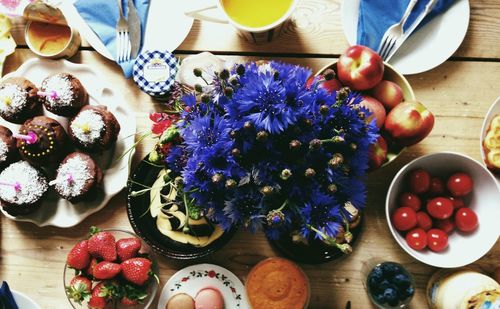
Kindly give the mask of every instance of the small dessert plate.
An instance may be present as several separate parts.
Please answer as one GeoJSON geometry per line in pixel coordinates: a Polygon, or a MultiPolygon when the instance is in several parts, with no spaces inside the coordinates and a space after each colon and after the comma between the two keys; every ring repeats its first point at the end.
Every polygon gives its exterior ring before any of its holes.
{"type": "MultiPolygon", "coordinates": [[[[481,131],[480,142],[480,151],[483,162],[484,166],[486,161],[485,151],[483,145],[485,137],[492,120],[496,115],[500,115],[500,97],[498,97],[489,109],[484,119],[481,131]]],[[[500,174],[494,174],[495,177],[500,184],[500,174]]]]}
{"type": "MultiPolygon", "coordinates": [[[[124,99],[120,92],[116,90],[105,80],[100,77],[103,75],[90,66],[81,64],[75,64],[65,60],[55,61],[35,58],[25,61],[17,70],[6,75],[4,78],[23,76],[39,87],[44,78],[50,75],[63,72],[71,74],[79,79],[89,94],[90,100],[90,105],[105,105],[115,116],[121,125],[121,129],[115,146],[101,154],[92,155],[103,171],[104,176],[101,190],[94,200],[73,204],[61,198],[51,190],[39,209],[28,215],[14,217],[1,210],[8,217],[16,221],[24,221],[31,222],[39,226],[54,226],[64,228],[71,227],[81,222],[90,215],[102,209],[109,201],[115,195],[125,187],[128,177],[130,168],[127,155],[119,160],[115,159],[126,150],[132,148],[136,131],[136,120],[135,115],[124,99]]],[[[60,122],[62,126],[66,129],[68,125],[69,119],[51,113],[44,109],[44,114],[60,122]]],[[[7,127],[14,132],[18,131],[20,126],[0,119],[0,124],[7,127]]]]}
{"type": "Polygon", "coordinates": [[[41,309],[41,307],[32,299],[26,295],[20,292],[13,290],[11,290],[12,293],[15,301],[19,308],[26,309],[41,309]]]}
{"type": "Polygon", "coordinates": [[[184,293],[189,295],[194,298],[199,291],[205,288],[213,288],[219,290],[224,299],[224,308],[241,309],[250,309],[247,299],[245,289],[241,281],[230,271],[222,267],[211,264],[200,264],[187,267],[179,271],[172,276],[164,286],[159,299],[158,305],[157,309],[165,309],[167,303],[171,297],[179,293],[184,293]]]}

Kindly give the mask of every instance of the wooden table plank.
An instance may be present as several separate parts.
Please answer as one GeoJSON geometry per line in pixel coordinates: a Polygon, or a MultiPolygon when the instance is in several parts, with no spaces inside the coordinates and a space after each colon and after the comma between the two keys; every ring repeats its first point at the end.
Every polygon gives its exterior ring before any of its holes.
{"type": "MultiPolygon", "coordinates": [[[[293,22],[285,30],[281,37],[270,43],[258,45],[249,42],[238,36],[236,32],[231,26],[206,22],[195,21],[192,29],[185,41],[179,46],[178,51],[194,51],[233,52],[285,54],[296,54],[328,57],[341,54],[349,45],[343,33],[340,13],[342,0],[301,0],[292,16],[293,22]]],[[[468,31],[463,43],[453,57],[482,58],[500,58],[500,45],[497,40],[500,36],[500,24],[498,20],[500,16],[500,0],[476,0],[470,1],[471,17],[468,31]]],[[[13,35],[19,45],[26,45],[24,37],[24,21],[17,19],[13,29],[13,35]]],[[[84,41],[83,46],[88,48],[88,43],[84,41]]]]}
{"type": "MultiPolygon", "coordinates": [[[[499,94],[497,81],[500,71],[500,63],[465,61],[449,61],[434,70],[409,78],[417,97],[436,114],[436,125],[431,135],[421,143],[408,149],[394,162],[387,167],[371,173],[367,181],[369,191],[364,230],[353,254],[341,260],[318,266],[301,265],[310,279],[312,291],[310,309],[342,308],[349,299],[352,303],[352,308],[371,308],[369,300],[364,290],[360,270],[364,262],[374,257],[403,263],[415,275],[417,290],[411,308],[426,308],[424,291],[427,281],[435,269],[418,262],[404,252],[393,239],[387,226],[384,209],[386,191],[392,178],[401,167],[413,159],[427,153],[450,150],[459,151],[480,160],[478,136],[483,117],[490,105],[499,94]]],[[[63,229],[51,227],[39,228],[29,223],[14,222],[2,216],[0,220],[0,278],[8,281],[13,288],[31,296],[44,308],[63,308],[67,305],[61,281],[63,267],[67,252],[76,241],[86,235],[89,226],[96,225],[104,228],[119,227],[131,229],[125,211],[125,192],[121,192],[101,211],[91,216],[82,223],[70,229],[63,229]]],[[[210,256],[195,262],[183,262],[160,258],[160,277],[163,285],[178,269],[200,262],[207,262],[220,265],[234,272],[240,279],[245,280],[249,270],[253,265],[265,257],[279,255],[270,246],[262,233],[252,234],[241,230],[223,249],[210,256]]],[[[90,51],[83,51],[70,60],[91,65],[101,72],[103,76],[121,92],[137,113],[138,131],[147,130],[150,124],[147,115],[153,109],[159,110],[160,106],[139,90],[132,81],[123,78],[117,65],[90,51]]],[[[498,257],[500,253],[500,241],[484,258],[474,263],[486,273],[491,273],[498,265],[498,257]]],[[[22,49],[7,59],[5,72],[13,71],[26,60],[35,56],[28,50],[22,49]]],[[[309,59],[287,58],[281,60],[309,66],[315,71],[334,59],[308,58],[309,59]]],[[[134,159],[134,166],[152,147],[154,141],[148,141],[139,147],[134,159]]],[[[243,59],[238,57],[225,57],[231,60],[243,59]]]]}

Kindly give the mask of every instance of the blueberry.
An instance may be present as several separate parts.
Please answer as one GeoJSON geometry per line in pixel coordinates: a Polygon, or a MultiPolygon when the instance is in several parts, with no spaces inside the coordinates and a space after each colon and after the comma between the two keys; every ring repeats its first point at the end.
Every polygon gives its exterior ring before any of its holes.
{"type": "Polygon", "coordinates": [[[401,271],[400,267],[397,266],[397,265],[390,263],[383,263],[381,266],[381,268],[383,272],[383,276],[386,278],[391,278],[398,273],[402,272],[401,271]]]}
{"type": "Polygon", "coordinates": [[[400,273],[400,274],[395,275],[393,279],[393,283],[399,288],[401,289],[405,289],[409,287],[411,284],[410,278],[405,274],[400,273]]]}
{"type": "Polygon", "coordinates": [[[377,294],[373,295],[373,297],[376,303],[380,304],[384,304],[386,301],[385,297],[383,293],[379,293],[381,294],[377,294]]]}
{"type": "Polygon", "coordinates": [[[386,300],[389,304],[389,305],[393,306],[397,305],[399,301],[397,291],[393,288],[387,288],[386,290],[385,288],[383,295],[386,300]]]}
{"type": "Polygon", "coordinates": [[[375,280],[381,281],[383,276],[383,274],[382,269],[378,266],[377,266],[371,271],[370,275],[371,277],[377,279],[375,280]]]}
{"type": "Polygon", "coordinates": [[[410,286],[405,290],[405,294],[406,298],[412,297],[414,295],[414,291],[415,292],[413,287],[411,286],[410,286]]]}
{"type": "Polygon", "coordinates": [[[379,283],[379,290],[385,291],[386,289],[391,288],[391,283],[387,280],[385,279],[380,282],[379,283]]]}
{"type": "Polygon", "coordinates": [[[373,277],[369,277],[368,282],[368,286],[369,284],[370,289],[375,291],[379,290],[379,287],[380,281],[373,277]]]}

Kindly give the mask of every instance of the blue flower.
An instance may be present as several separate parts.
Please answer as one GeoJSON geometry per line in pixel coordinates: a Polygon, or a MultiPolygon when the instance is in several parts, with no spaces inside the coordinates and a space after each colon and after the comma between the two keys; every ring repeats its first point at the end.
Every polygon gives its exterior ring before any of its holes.
{"type": "MultiPolygon", "coordinates": [[[[336,201],[332,196],[323,193],[316,189],[312,191],[310,198],[300,210],[300,213],[304,222],[302,229],[302,233],[304,237],[308,237],[312,227],[319,230],[329,237],[335,238],[342,225],[342,216],[340,212],[339,206],[336,201]]],[[[320,235],[316,234],[315,238],[322,238],[320,235]]]]}

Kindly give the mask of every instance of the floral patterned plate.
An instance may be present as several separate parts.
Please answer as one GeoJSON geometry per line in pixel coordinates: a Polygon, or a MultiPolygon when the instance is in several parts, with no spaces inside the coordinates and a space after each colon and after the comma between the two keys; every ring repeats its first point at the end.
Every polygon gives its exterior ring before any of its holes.
{"type": "Polygon", "coordinates": [[[224,308],[241,309],[250,309],[247,299],[245,289],[242,283],[233,273],[226,269],[216,265],[210,264],[199,264],[184,268],[173,275],[165,285],[161,293],[158,305],[158,309],[164,309],[169,299],[176,294],[181,293],[186,293],[194,298],[199,291],[204,288],[211,287],[219,290],[224,298],[224,308]]]}

